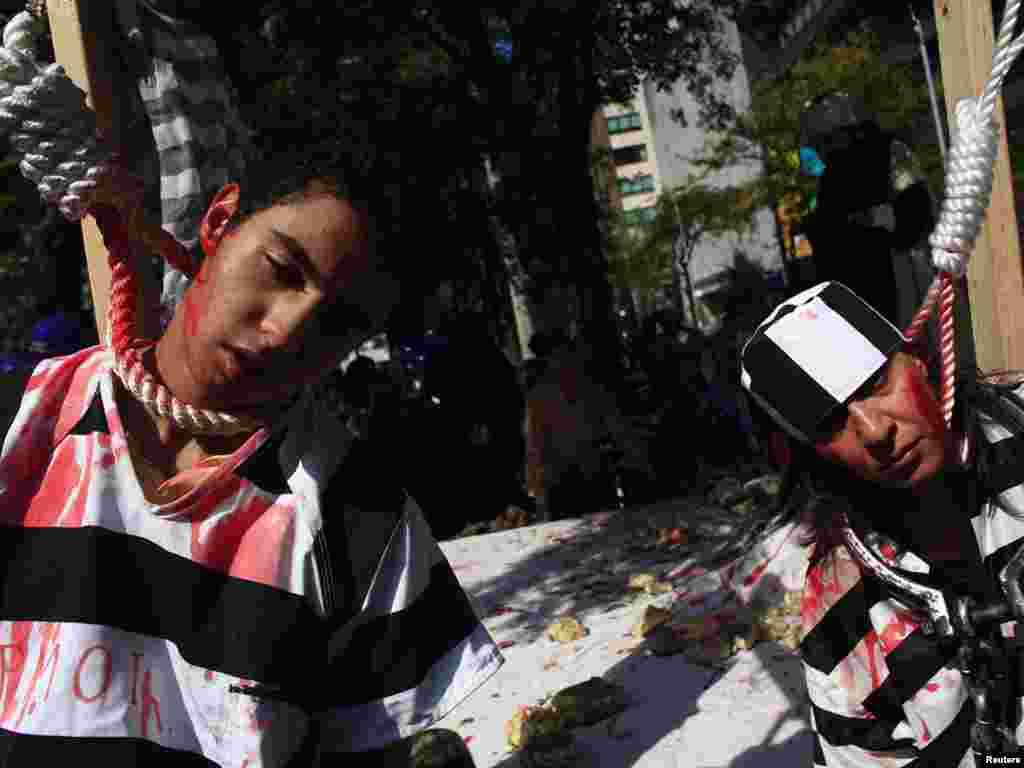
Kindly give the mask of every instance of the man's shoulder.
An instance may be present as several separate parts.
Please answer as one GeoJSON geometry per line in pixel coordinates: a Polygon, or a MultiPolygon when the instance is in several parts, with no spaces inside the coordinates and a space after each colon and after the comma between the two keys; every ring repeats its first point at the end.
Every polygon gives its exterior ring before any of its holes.
{"type": "MultiPolygon", "coordinates": [[[[24,407],[37,407],[43,403],[66,402],[72,394],[75,387],[87,389],[93,388],[98,377],[109,370],[108,358],[103,347],[98,346],[85,349],[68,356],[43,360],[32,371],[22,371],[0,375],[0,438],[6,436],[24,407]]],[[[75,403],[81,401],[86,405],[83,398],[74,398],[75,403]]]]}

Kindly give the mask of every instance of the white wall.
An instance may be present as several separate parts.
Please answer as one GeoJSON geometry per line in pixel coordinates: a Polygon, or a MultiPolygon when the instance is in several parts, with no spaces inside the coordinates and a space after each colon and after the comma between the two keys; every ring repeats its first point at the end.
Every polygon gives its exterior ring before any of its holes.
{"type": "MultiPolygon", "coordinates": [[[[690,160],[703,149],[707,135],[698,124],[698,106],[683,82],[677,82],[669,92],[658,92],[652,82],[642,85],[641,94],[646,106],[658,170],[659,187],[666,190],[683,185],[691,172],[690,160]],[[688,124],[683,126],[672,118],[671,111],[682,108],[688,124]]],[[[775,234],[774,220],[771,212],[766,209],[757,214],[755,232],[744,238],[731,237],[702,243],[694,254],[690,270],[695,283],[733,265],[735,249],[741,249],[765,269],[779,269],[782,265],[782,256],[775,234]]],[[[720,85],[723,94],[738,112],[750,107],[749,81],[742,62],[731,81],[720,85]]],[[[758,165],[748,164],[727,169],[709,181],[714,184],[737,185],[753,178],[759,171],[758,165]]],[[[740,54],[740,38],[735,25],[729,23],[727,39],[734,51],[740,54]]]]}

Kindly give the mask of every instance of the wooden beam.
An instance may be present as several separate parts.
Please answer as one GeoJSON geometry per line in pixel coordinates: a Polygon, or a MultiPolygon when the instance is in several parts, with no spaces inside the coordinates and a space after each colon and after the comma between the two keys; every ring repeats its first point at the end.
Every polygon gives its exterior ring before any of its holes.
{"type": "MultiPolygon", "coordinates": [[[[1024,368],[1024,265],[1021,260],[1018,228],[1005,128],[1004,110],[1001,98],[993,116],[1002,129],[991,203],[986,221],[969,264],[968,279],[971,313],[978,366],[984,371],[1024,368]]],[[[934,7],[940,48],[942,79],[948,114],[954,117],[956,103],[963,98],[980,96],[990,74],[994,41],[991,0],[935,0],[934,7]]]]}
{"type": "MultiPolygon", "coordinates": [[[[124,149],[129,146],[121,118],[124,95],[136,86],[118,73],[123,70],[112,58],[112,45],[119,44],[112,4],[101,0],[48,0],[47,8],[56,58],[76,85],[87,93],[89,104],[96,113],[97,125],[112,145],[124,149]]],[[[90,216],[81,223],[97,329],[102,343],[105,339],[111,280],[107,252],[96,224],[90,216]]],[[[158,305],[159,287],[151,269],[135,264],[140,286],[136,333],[150,338],[158,332],[158,305]]]]}

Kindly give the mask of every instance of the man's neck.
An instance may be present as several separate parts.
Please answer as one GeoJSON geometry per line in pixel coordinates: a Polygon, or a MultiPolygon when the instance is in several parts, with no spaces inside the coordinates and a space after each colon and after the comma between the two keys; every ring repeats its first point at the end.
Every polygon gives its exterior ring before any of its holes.
{"type": "Polygon", "coordinates": [[[129,434],[138,450],[144,453],[146,458],[155,465],[170,473],[187,469],[207,456],[229,454],[238,449],[250,435],[246,434],[227,436],[198,436],[178,428],[173,422],[149,411],[124,386],[115,376],[115,390],[119,412],[125,432],[129,434]]]}

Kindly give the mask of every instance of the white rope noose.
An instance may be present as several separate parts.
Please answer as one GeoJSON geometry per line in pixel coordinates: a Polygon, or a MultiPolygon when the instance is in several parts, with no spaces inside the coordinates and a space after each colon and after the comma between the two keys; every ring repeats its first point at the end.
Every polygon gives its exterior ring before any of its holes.
{"type": "Polygon", "coordinates": [[[1014,37],[1022,0],[1010,0],[1005,9],[994,50],[991,75],[980,97],[960,100],[956,107],[956,127],[946,164],[946,190],[938,223],[929,240],[932,250],[932,261],[938,273],[927,291],[924,301],[905,333],[910,341],[920,338],[933,311],[938,306],[942,366],[940,385],[941,404],[946,427],[951,430],[955,398],[955,374],[956,368],[954,310],[957,281],[966,274],[968,262],[984,220],[991,199],[995,163],[998,155],[1000,128],[993,119],[993,113],[1007,73],[1024,48],[1024,34],[1014,37]]]}
{"type": "MultiPolygon", "coordinates": [[[[188,262],[187,256],[174,239],[147,220],[141,205],[142,193],[119,167],[117,157],[97,139],[95,115],[85,104],[85,94],[70,80],[62,67],[56,64],[43,65],[35,60],[35,44],[43,30],[43,21],[26,12],[20,12],[5,26],[0,51],[0,134],[9,134],[10,148],[23,156],[19,166],[23,175],[34,183],[45,201],[56,205],[68,220],[80,220],[97,204],[108,204],[119,210],[127,234],[179,268],[188,262]]],[[[150,413],[170,420],[178,428],[190,433],[229,435],[252,431],[262,425],[251,418],[199,408],[178,399],[143,364],[143,355],[156,341],[136,338],[135,323],[137,284],[132,268],[130,250],[122,244],[107,243],[112,277],[106,342],[113,355],[115,374],[150,413]]]]}

